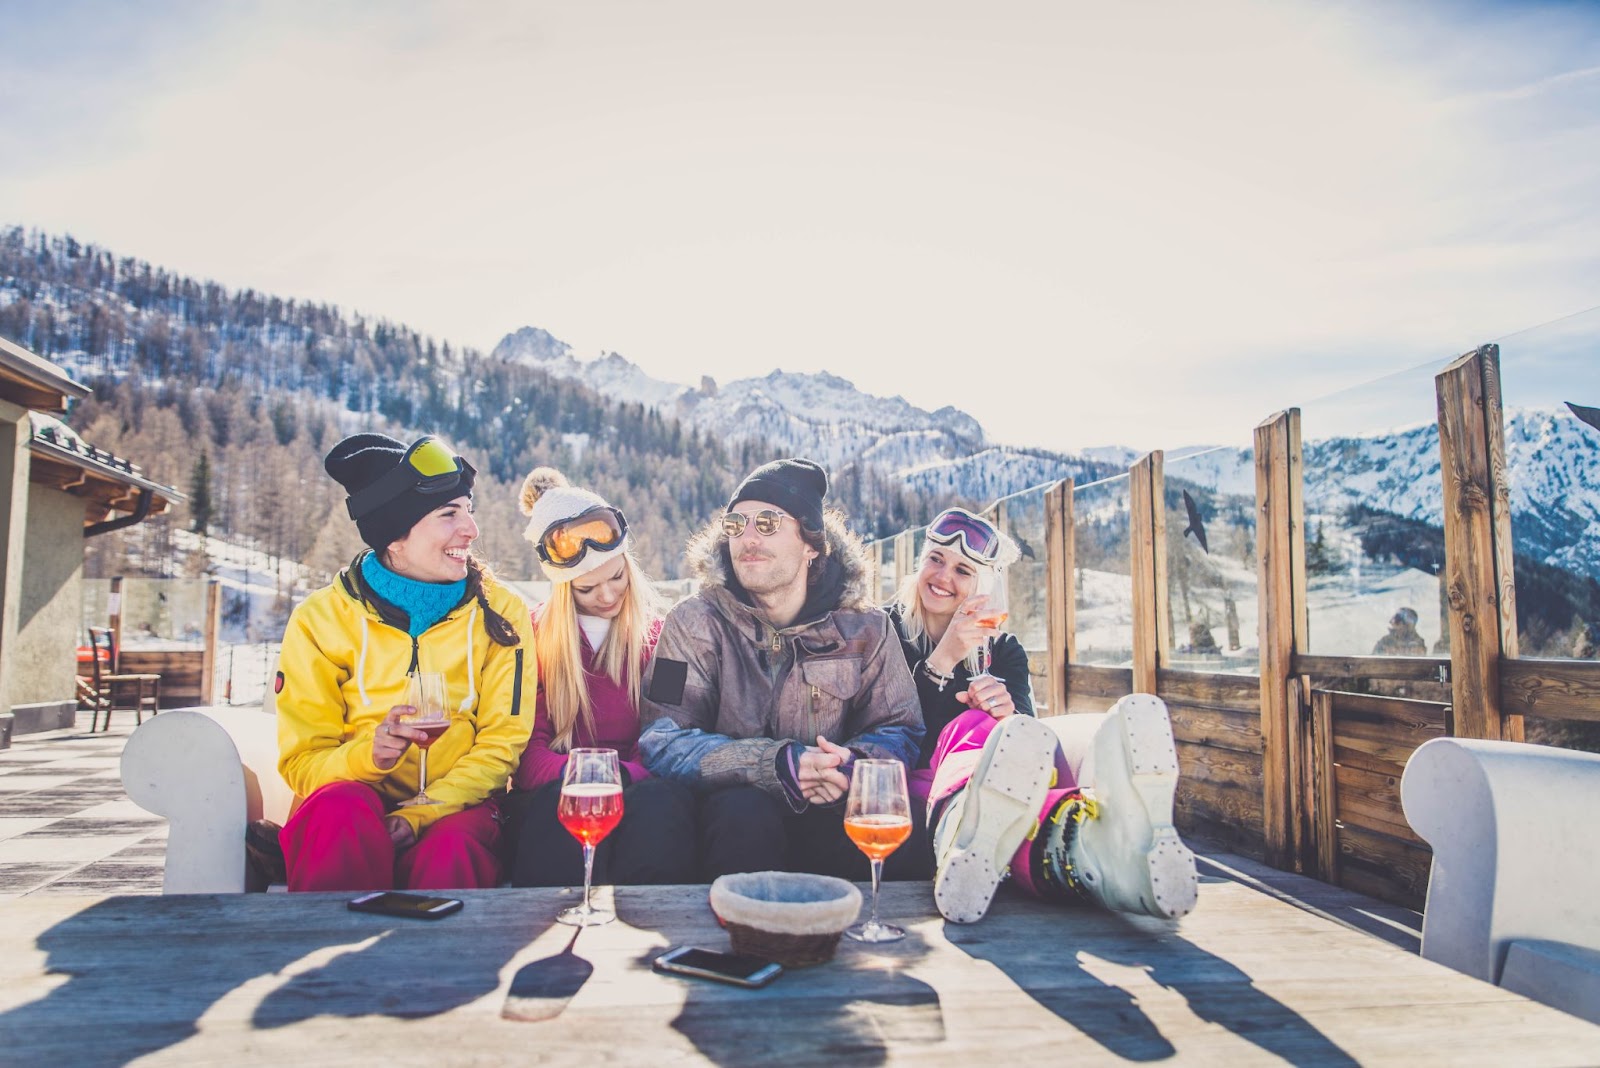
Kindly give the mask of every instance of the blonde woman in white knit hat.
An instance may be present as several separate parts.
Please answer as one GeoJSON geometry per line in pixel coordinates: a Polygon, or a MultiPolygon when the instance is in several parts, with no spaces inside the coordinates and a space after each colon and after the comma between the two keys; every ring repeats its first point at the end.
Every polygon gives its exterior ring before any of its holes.
{"type": "Polygon", "coordinates": [[[594,883],[678,883],[695,881],[694,855],[680,843],[692,842],[694,801],[686,786],[651,777],[638,756],[640,680],[660,632],[662,609],[653,588],[630,551],[626,516],[597,494],[571,485],[560,472],[541,466],[524,479],[520,504],[529,519],[525,532],[552,587],[551,598],[532,613],[540,683],[532,735],[512,781],[513,843],[512,882],[521,886],[583,885],[582,849],[555,817],[567,754],[574,748],[599,747],[617,749],[626,784],[623,821],[595,852],[594,883]]]}

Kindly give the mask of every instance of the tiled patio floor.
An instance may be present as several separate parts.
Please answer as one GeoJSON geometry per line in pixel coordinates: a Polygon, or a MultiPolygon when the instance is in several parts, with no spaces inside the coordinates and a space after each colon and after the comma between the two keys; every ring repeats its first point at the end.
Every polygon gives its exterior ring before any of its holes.
{"type": "Polygon", "coordinates": [[[131,714],[123,713],[108,732],[89,734],[87,714],[80,713],[76,728],[15,737],[10,749],[0,750],[0,900],[32,893],[105,894],[160,894],[167,821],[143,810],[126,796],[120,778],[120,753],[134,726],[131,714]]]}

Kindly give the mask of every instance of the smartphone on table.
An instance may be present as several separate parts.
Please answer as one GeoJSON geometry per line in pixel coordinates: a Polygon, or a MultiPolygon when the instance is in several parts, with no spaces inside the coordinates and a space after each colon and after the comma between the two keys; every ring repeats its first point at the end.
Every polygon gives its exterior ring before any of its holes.
{"type": "Polygon", "coordinates": [[[692,946],[682,946],[671,949],[654,959],[653,968],[660,972],[678,974],[710,979],[744,987],[763,987],[782,973],[782,965],[772,961],[692,946]]]}
{"type": "Polygon", "coordinates": [[[361,895],[348,902],[348,908],[353,911],[408,918],[437,919],[461,910],[463,902],[458,899],[430,896],[392,891],[379,891],[361,895]]]}

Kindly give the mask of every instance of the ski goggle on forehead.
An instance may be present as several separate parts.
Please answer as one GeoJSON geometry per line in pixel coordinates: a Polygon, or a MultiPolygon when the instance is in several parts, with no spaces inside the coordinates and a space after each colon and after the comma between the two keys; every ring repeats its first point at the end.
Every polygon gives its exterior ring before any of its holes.
{"type": "Polygon", "coordinates": [[[413,491],[428,495],[442,495],[456,489],[464,472],[472,468],[438,439],[431,436],[424,436],[411,444],[397,466],[360,491],[347,497],[347,509],[352,519],[359,519],[407,492],[413,491]]]}
{"type": "Polygon", "coordinates": [[[960,551],[971,560],[982,565],[992,565],[998,557],[1001,539],[995,527],[986,520],[962,509],[949,509],[939,515],[926,529],[926,537],[929,542],[943,546],[957,545],[960,551]]]}
{"type": "Polygon", "coordinates": [[[623,512],[611,506],[595,506],[571,518],[552,524],[544,533],[536,544],[536,553],[542,561],[558,568],[575,567],[592,549],[602,552],[613,550],[623,542],[629,528],[623,512]]]}

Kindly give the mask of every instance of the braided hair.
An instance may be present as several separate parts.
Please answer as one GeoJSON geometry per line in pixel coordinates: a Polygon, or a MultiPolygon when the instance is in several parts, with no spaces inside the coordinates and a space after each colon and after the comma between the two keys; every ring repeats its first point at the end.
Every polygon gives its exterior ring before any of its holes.
{"type": "Polygon", "coordinates": [[[491,640],[502,646],[513,647],[520,644],[520,638],[514,625],[490,606],[484,585],[495,581],[493,574],[485,563],[474,554],[469,554],[467,561],[467,592],[476,599],[481,609],[485,628],[491,640]]]}

